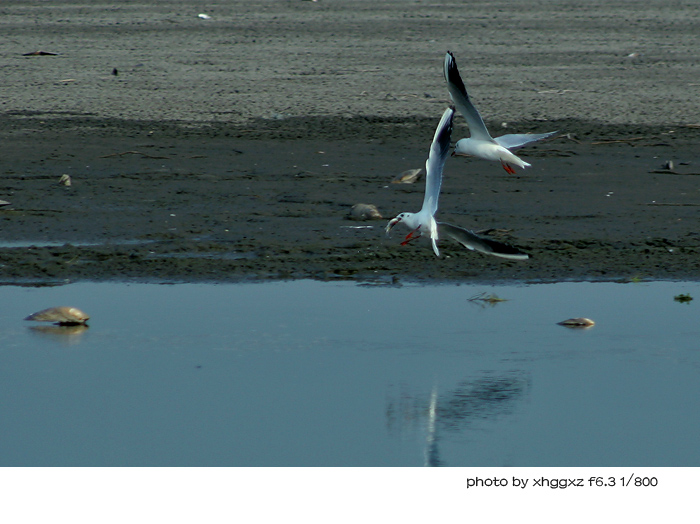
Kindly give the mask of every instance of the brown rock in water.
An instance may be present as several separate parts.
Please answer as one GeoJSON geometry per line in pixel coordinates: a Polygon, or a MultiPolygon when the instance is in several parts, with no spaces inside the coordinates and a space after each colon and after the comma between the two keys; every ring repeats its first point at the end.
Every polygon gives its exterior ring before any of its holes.
{"type": "Polygon", "coordinates": [[[61,325],[70,325],[85,324],[90,317],[78,308],[65,306],[62,306],[45,309],[32,314],[24,319],[29,321],[52,322],[61,325]]]}
{"type": "Polygon", "coordinates": [[[572,328],[584,328],[591,327],[596,324],[593,320],[583,317],[579,317],[575,318],[571,318],[557,323],[561,325],[572,328]]]}

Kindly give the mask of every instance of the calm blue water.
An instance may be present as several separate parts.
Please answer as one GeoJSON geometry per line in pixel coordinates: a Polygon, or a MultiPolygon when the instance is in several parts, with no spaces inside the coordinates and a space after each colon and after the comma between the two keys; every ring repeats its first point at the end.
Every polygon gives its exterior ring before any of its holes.
{"type": "Polygon", "coordinates": [[[567,283],[509,286],[360,286],[353,283],[296,282],[209,285],[75,284],[50,288],[0,287],[0,466],[76,465],[329,466],[700,466],[700,357],[700,284],[675,282],[623,284],[601,283],[567,283]],[[89,329],[76,332],[22,321],[31,312],[57,305],[77,306],[92,316],[89,329]],[[555,323],[579,315],[594,319],[597,325],[587,330],[570,330],[555,323]],[[491,306],[468,300],[483,291],[509,300],[491,306]],[[697,298],[686,305],[672,299],[683,292],[697,298]]]}

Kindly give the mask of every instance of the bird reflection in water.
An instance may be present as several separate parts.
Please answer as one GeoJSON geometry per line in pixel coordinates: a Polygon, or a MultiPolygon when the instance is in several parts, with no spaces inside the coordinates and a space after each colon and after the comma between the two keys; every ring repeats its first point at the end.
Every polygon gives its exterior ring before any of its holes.
{"type": "Polygon", "coordinates": [[[447,433],[463,433],[474,427],[478,422],[490,421],[514,413],[518,403],[526,397],[530,387],[530,376],[523,372],[515,371],[499,374],[485,374],[480,377],[463,381],[440,395],[437,386],[433,387],[427,401],[422,400],[424,393],[409,392],[402,386],[397,397],[388,397],[386,414],[389,431],[398,433],[402,438],[411,433],[422,432],[425,436],[425,452],[424,462],[426,466],[438,466],[447,465],[440,457],[439,443],[447,433]]]}

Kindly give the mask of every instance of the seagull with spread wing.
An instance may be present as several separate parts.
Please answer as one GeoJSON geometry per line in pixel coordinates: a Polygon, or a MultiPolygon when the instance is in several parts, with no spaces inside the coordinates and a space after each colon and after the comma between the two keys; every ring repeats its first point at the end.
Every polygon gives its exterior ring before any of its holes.
{"type": "Polygon", "coordinates": [[[412,230],[406,237],[402,245],[406,244],[413,239],[425,234],[431,239],[433,249],[437,257],[440,255],[437,245],[438,235],[438,226],[434,216],[438,207],[438,201],[442,180],[443,167],[449,154],[454,113],[454,108],[451,107],[445,110],[436,130],[430,150],[429,157],[426,162],[426,187],[422,209],[418,213],[402,212],[390,221],[386,227],[387,235],[397,223],[402,223],[412,230]]]}
{"type": "Polygon", "coordinates": [[[467,121],[471,137],[458,140],[455,146],[454,155],[469,155],[488,160],[500,161],[505,171],[511,174],[515,174],[514,166],[525,168],[531,165],[511,152],[526,145],[549,137],[558,133],[558,131],[540,134],[510,134],[492,138],[487,129],[480,114],[471,101],[459,73],[454,55],[448,51],[445,56],[444,67],[444,74],[451,99],[459,111],[467,121]]]}

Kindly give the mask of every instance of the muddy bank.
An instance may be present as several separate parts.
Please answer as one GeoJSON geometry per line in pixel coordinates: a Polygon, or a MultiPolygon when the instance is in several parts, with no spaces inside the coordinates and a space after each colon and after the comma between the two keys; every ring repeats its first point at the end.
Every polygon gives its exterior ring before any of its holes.
{"type": "MultiPolygon", "coordinates": [[[[5,282],[126,279],[165,281],[235,281],[251,279],[342,278],[387,282],[444,280],[463,281],[671,278],[695,279],[700,276],[700,238],[698,222],[700,160],[695,147],[700,129],[684,126],[609,126],[568,120],[553,124],[568,134],[524,150],[523,155],[534,166],[512,177],[495,164],[456,157],[447,161],[439,219],[486,233],[530,253],[530,261],[511,262],[471,252],[445,239],[440,243],[445,258],[437,259],[427,243],[399,244],[405,232],[395,231],[389,239],[384,234],[385,221],[400,212],[420,208],[424,184],[391,184],[400,171],[423,166],[434,124],[431,119],[400,122],[358,118],[348,121],[333,119],[249,127],[217,126],[194,127],[170,124],[97,122],[25,123],[23,129],[45,125],[31,137],[9,135],[4,142],[5,156],[0,196],[12,204],[1,208],[0,279],[5,282]],[[386,220],[354,221],[347,218],[351,206],[359,202],[375,204],[386,220]],[[58,184],[61,174],[71,175],[71,187],[58,184]]],[[[522,125],[521,130],[551,130],[549,125],[522,125]]],[[[454,137],[467,130],[458,124],[454,137]]]]}

